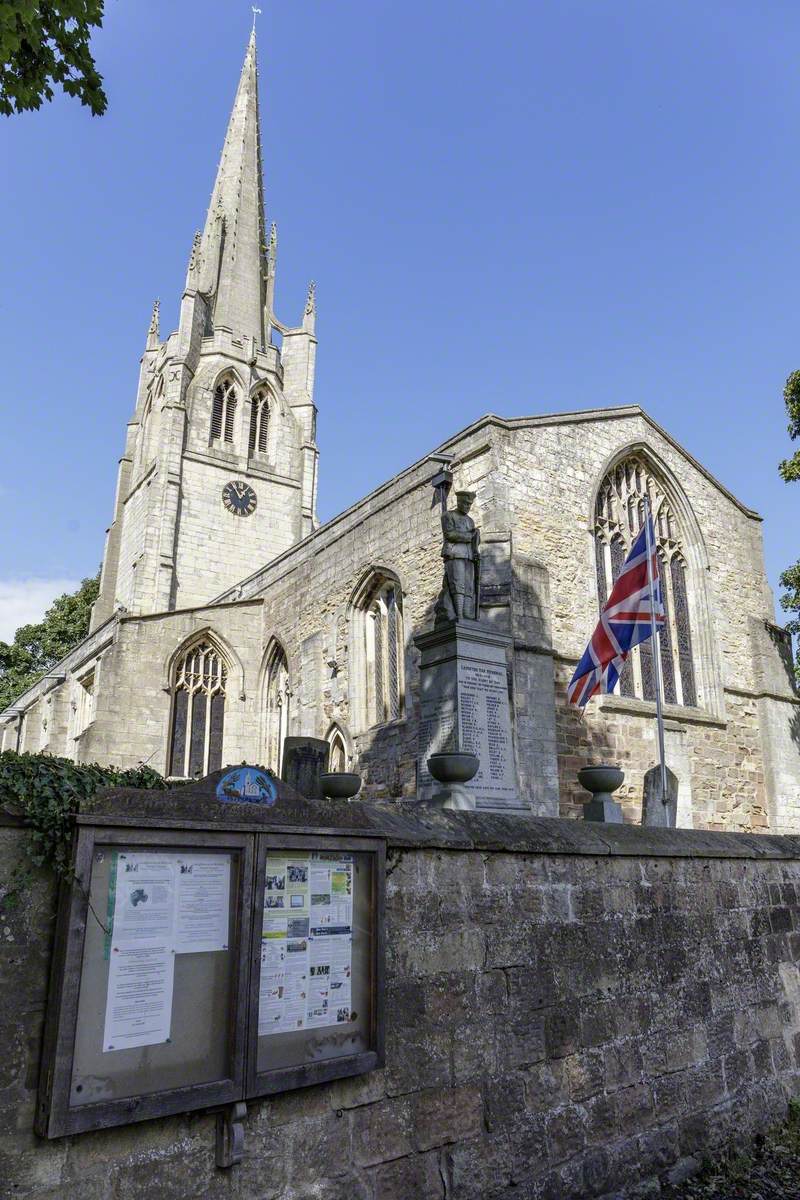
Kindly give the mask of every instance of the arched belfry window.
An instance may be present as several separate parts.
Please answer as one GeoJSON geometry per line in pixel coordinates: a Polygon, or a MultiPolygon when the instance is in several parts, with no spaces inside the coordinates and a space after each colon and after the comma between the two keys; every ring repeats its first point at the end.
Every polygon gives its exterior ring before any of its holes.
{"type": "Polygon", "coordinates": [[[266,765],[278,774],[281,770],[284,738],[288,736],[291,692],[287,658],[283,649],[276,641],[268,654],[265,679],[266,715],[266,765]]]}
{"type": "MultiPolygon", "coordinates": [[[[661,486],[640,457],[633,455],[619,463],[607,474],[598,492],[594,529],[597,584],[600,606],[604,604],[644,519],[644,496],[648,497],[653,518],[667,621],[661,639],[661,663],[665,702],[688,706],[697,706],[685,548],[676,516],[661,486]]],[[[620,676],[620,695],[655,700],[654,645],[649,639],[633,651],[620,676]]]]}
{"type": "Polygon", "coordinates": [[[396,578],[374,571],[359,590],[354,606],[356,651],[359,661],[357,668],[362,723],[367,727],[401,718],[404,714],[404,643],[401,587],[396,578]]]}
{"type": "Polygon", "coordinates": [[[236,407],[237,403],[237,392],[235,383],[232,378],[227,377],[219,382],[214,392],[210,437],[210,442],[219,442],[230,443],[234,441],[236,407]]]}
{"type": "Polygon", "coordinates": [[[255,393],[251,400],[249,447],[251,453],[258,451],[264,454],[268,449],[268,444],[270,413],[270,401],[269,392],[265,387],[255,393]]]}
{"type": "Polygon", "coordinates": [[[203,776],[221,767],[227,669],[221,652],[210,640],[206,639],[192,645],[176,663],[173,687],[173,707],[169,774],[178,777],[203,776]]]}

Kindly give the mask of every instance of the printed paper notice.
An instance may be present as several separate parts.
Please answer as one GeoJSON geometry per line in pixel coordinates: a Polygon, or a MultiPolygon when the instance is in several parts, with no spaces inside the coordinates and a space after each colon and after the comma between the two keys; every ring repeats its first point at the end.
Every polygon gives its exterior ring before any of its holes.
{"type": "Polygon", "coordinates": [[[308,856],[267,856],[260,983],[259,1035],[326,1026],[351,1020],[351,983],[354,868],[352,855],[315,853],[308,856]]]}
{"type": "Polygon", "coordinates": [[[110,962],[103,1042],[103,1052],[168,1042],[170,1035],[174,970],[174,955],[170,945],[162,941],[148,945],[139,943],[112,944],[110,962]]]}
{"type": "Polygon", "coordinates": [[[111,885],[114,890],[112,944],[116,945],[157,940],[172,944],[174,919],[175,875],[174,857],[152,853],[139,853],[121,852],[117,855],[111,885]]]}
{"type": "Polygon", "coordinates": [[[103,1041],[103,1052],[163,1043],[170,1040],[175,954],[228,950],[230,887],[230,855],[121,851],[115,854],[109,888],[109,968],[103,1041]]]}
{"type": "Polygon", "coordinates": [[[186,953],[228,950],[230,878],[230,855],[208,855],[178,856],[176,863],[176,884],[177,892],[174,937],[175,953],[186,953]]]}

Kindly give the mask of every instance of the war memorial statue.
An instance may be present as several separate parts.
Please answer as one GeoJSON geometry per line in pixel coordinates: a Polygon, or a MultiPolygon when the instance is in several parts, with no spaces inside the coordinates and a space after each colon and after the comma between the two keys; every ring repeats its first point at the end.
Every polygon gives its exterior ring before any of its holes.
{"type": "Polygon", "coordinates": [[[524,808],[519,796],[510,704],[507,659],[511,638],[481,619],[480,595],[481,573],[480,533],[470,511],[476,494],[462,490],[455,492],[456,508],[447,509],[448,472],[440,471],[431,482],[442,505],[441,523],[444,576],[434,610],[434,628],[413,638],[420,653],[420,709],[417,790],[419,800],[440,803],[445,807],[505,811],[524,808]],[[477,773],[462,786],[452,785],[450,798],[438,787],[428,767],[431,756],[455,758],[473,754],[480,763],[477,773]]]}
{"type": "Polygon", "coordinates": [[[476,494],[463,490],[456,492],[456,509],[442,511],[441,522],[443,537],[442,557],[444,561],[444,576],[441,591],[435,607],[435,627],[449,621],[467,619],[478,620],[480,609],[480,579],[481,571],[480,548],[480,534],[473,519],[468,515],[476,494]]]}

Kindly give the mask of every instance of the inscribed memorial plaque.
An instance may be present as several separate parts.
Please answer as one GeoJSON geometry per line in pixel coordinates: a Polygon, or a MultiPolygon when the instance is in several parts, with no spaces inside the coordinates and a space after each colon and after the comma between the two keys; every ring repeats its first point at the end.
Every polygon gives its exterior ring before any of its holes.
{"type": "Polygon", "coordinates": [[[516,778],[506,669],[504,663],[483,663],[462,659],[458,663],[460,750],[476,754],[481,764],[478,773],[465,787],[475,793],[477,808],[519,807],[516,778]]]}

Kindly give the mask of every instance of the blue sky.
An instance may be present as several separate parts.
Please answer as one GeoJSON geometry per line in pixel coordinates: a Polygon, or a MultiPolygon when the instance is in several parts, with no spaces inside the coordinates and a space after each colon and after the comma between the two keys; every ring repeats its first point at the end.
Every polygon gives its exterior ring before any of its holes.
{"type": "MultiPolygon", "coordinates": [[[[800,154],[800,7],[795,2],[523,0],[475,3],[451,0],[315,0],[280,6],[261,0],[259,50],[267,209],[279,226],[278,314],[287,323],[298,321],[308,280],[317,279],[319,310],[318,406],[321,453],[320,514],[324,520],[488,410],[508,416],[639,402],[738,496],[764,515],[770,582],[798,555],[798,488],[781,483],[775,465],[791,451],[781,397],[784,376],[800,365],[800,154]]],[[[173,328],[193,231],[203,220],[249,29],[250,5],[206,0],[108,0],[105,28],[94,39],[95,57],[108,85],[109,111],[99,120],[63,95],[42,110],[0,122],[0,279],[0,349],[4,366],[0,498],[5,516],[0,559],[0,637],[23,616],[38,616],[50,592],[97,569],[112,508],[116,472],[153,298],[162,298],[162,332],[173,328]]]]}

